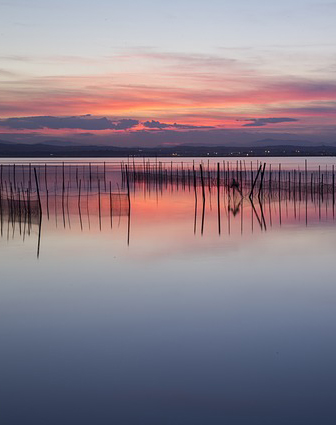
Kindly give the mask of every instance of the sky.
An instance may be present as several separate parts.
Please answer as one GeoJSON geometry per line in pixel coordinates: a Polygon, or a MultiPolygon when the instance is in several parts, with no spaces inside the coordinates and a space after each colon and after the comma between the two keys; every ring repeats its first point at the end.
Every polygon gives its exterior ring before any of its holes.
{"type": "Polygon", "coordinates": [[[0,0],[0,140],[33,143],[54,139],[74,143],[140,146],[167,145],[184,143],[229,145],[252,144],[261,140],[302,141],[313,144],[336,144],[336,2],[311,0],[272,1],[242,0],[230,1],[220,0],[173,0],[169,1],[101,0],[92,1],[64,0],[0,0]]]}

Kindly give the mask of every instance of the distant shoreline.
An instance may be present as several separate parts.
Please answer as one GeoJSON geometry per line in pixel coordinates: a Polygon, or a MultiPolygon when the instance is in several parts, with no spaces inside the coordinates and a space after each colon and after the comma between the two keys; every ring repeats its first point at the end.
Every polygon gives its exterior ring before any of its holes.
{"type": "Polygon", "coordinates": [[[130,148],[97,146],[62,146],[43,144],[28,145],[24,144],[0,143],[0,158],[90,158],[145,157],[206,157],[210,158],[241,157],[247,158],[252,157],[291,157],[314,156],[324,156],[331,157],[336,156],[336,146],[257,146],[236,147],[216,146],[189,146],[183,145],[171,147],[139,148],[139,147],[130,148]]]}

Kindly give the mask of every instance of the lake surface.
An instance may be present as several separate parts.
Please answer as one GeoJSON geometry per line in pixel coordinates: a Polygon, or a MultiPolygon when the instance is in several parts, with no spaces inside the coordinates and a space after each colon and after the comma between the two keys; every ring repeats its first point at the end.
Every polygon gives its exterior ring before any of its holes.
{"type": "Polygon", "coordinates": [[[253,159],[253,180],[250,171],[250,162],[243,165],[234,158],[226,169],[221,158],[218,183],[217,158],[208,162],[203,158],[204,192],[198,167],[202,160],[195,157],[193,173],[192,159],[174,160],[172,176],[170,159],[152,160],[150,169],[138,159],[132,172],[132,162],[91,160],[91,182],[89,163],[82,160],[48,161],[18,160],[14,172],[12,160],[3,160],[0,254],[1,258],[0,283],[0,421],[6,425],[83,425],[90,424],[203,425],[336,424],[336,300],[335,267],[336,236],[333,158],[295,158],[253,159]],[[266,160],[264,189],[258,197],[260,180],[256,182],[253,197],[248,196],[258,169],[266,160]],[[34,167],[37,174],[43,215],[38,214],[34,167]],[[29,161],[32,192],[30,215],[25,210],[28,201],[29,161]],[[282,160],[279,182],[278,162],[282,160]]]}

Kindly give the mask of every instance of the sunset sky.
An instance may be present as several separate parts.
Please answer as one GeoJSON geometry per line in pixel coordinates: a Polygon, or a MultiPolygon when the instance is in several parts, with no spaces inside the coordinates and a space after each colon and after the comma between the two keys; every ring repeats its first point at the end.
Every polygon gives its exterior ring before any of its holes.
{"type": "Polygon", "coordinates": [[[153,145],[183,143],[244,145],[264,139],[303,140],[313,144],[336,143],[336,1],[285,0],[281,2],[249,0],[226,1],[222,0],[173,0],[169,1],[99,0],[94,1],[62,0],[55,2],[47,0],[0,0],[0,139],[4,141],[37,142],[53,139],[86,144],[97,143],[116,145],[153,145]]]}

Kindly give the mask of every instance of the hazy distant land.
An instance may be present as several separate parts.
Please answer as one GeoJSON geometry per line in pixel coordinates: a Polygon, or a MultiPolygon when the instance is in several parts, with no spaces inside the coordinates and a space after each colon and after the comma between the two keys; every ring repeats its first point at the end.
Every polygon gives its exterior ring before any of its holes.
{"type": "Polygon", "coordinates": [[[284,157],[303,156],[336,156],[336,146],[327,146],[323,145],[313,146],[291,145],[253,146],[238,147],[222,146],[199,146],[185,145],[157,147],[127,147],[105,146],[89,146],[69,144],[67,147],[63,141],[58,144],[58,141],[33,144],[21,144],[10,142],[0,141],[0,157],[89,157],[128,157],[130,156],[141,157],[235,157],[239,156],[246,157],[265,157],[280,156],[284,157]]]}

